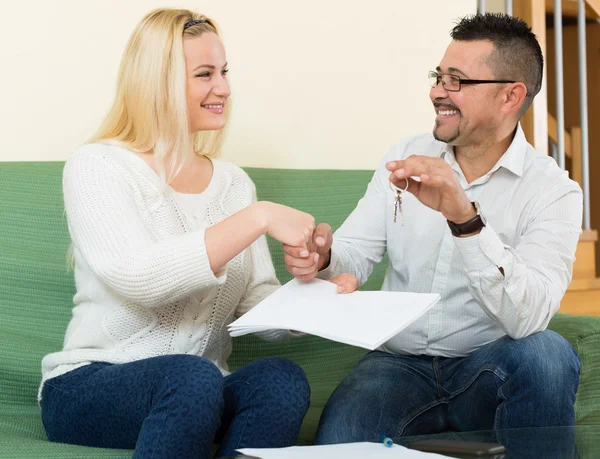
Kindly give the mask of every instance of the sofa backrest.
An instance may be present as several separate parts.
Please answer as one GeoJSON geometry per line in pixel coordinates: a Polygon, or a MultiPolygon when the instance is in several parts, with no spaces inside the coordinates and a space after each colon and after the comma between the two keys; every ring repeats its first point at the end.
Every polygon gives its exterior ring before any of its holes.
{"type": "Polygon", "coordinates": [[[46,163],[0,163],[0,337],[0,405],[7,403],[29,405],[35,402],[39,381],[41,377],[40,362],[43,355],[61,348],[64,332],[71,315],[72,299],[74,292],[72,273],[67,269],[66,252],[69,245],[69,240],[64,213],[61,184],[63,163],[50,162],[46,163]]]}

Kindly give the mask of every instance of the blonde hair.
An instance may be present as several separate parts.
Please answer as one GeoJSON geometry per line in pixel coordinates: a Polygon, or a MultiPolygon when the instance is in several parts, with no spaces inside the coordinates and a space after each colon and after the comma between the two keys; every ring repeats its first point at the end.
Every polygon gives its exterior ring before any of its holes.
{"type": "MultiPolygon", "coordinates": [[[[196,37],[208,32],[219,34],[217,27],[212,19],[185,9],[168,9],[162,8],[151,11],[139,23],[130,37],[121,61],[114,103],[96,133],[89,142],[116,143],[135,152],[154,151],[159,174],[166,183],[170,182],[190,158],[190,152],[213,157],[218,153],[224,137],[224,129],[213,131],[201,131],[191,134],[189,125],[186,92],[186,72],[183,45],[184,38],[196,37]],[[186,23],[196,20],[203,20],[184,29],[186,23]]],[[[229,119],[229,104],[225,105],[224,119],[229,119]]]]}

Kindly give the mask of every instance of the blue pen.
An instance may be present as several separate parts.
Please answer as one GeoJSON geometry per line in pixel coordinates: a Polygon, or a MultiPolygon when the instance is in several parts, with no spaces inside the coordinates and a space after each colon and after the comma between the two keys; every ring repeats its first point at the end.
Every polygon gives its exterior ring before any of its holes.
{"type": "Polygon", "coordinates": [[[380,437],[380,441],[387,447],[392,447],[393,443],[392,439],[385,435],[386,434],[381,434],[380,437]]]}

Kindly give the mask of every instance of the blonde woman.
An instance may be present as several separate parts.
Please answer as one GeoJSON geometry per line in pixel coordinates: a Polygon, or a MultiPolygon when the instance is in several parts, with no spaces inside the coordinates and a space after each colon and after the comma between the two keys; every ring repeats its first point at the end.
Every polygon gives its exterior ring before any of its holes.
{"type": "MultiPolygon", "coordinates": [[[[232,349],[226,325],[275,290],[278,284],[264,235],[268,234],[285,244],[306,246],[315,226],[311,215],[271,202],[256,202],[254,184],[239,167],[208,157],[217,150],[227,118],[230,92],[225,51],[213,20],[187,10],[158,9],[148,14],[135,28],[122,59],[115,102],[94,139],[71,155],[64,169],[63,186],[66,212],[72,244],[76,290],[72,320],[67,328],[63,350],[43,358],[40,395],[44,427],[51,441],[112,448],[135,448],[134,458],[207,458],[213,442],[220,443],[216,456],[233,455],[238,447],[280,447],[294,444],[309,403],[309,386],[301,367],[281,358],[261,359],[229,375],[226,360],[232,349]]],[[[274,339],[289,333],[266,332],[263,337],[274,339]]]]}

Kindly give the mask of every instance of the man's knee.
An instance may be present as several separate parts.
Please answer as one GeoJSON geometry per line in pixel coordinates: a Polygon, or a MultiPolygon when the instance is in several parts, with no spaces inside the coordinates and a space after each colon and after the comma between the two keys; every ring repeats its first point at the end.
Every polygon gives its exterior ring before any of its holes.
{"type": "Polygon", "coordinates": [[[505,401],[497,412],[496,422],[499,428],[514,428],[540,426],[573,425],[575,421],[574,403],[579,381],[580,362],[576,352],[563,337],[551,331],[544,331],[510,343],[505,350],[510,358],[503,360],[508,372],[508,379],[500,389],[501,396],[505,401]]]}
{"type": "MultiPolygon", "coordinates": [[[[316,444],[327,444],[369,441],[376,441],[378,438],[376,430],[379,425],[385,423],[386,435],[395,435],[397,428],[398,418],[402,417],[400,412],[390,414],[386,388],[377,383],[377,373],[370,374],[368,380],[362,378],[359,371],[354,371],[344,379],[340,385],[336,388],[324,407],[320,420],[315,441],[316,444]],[[388,427],[390,420],[393,425],[388,427]]],[[[394,411],[401,408],[393,402],[394,411]]]]}
{"type": "Polygon", "coordinates": [[[527,337],[517,341],[512,353],[513,365],[519,368],[519,372],[529,383],[537,385],[542,384],[548,389],[554,387],[559,391],[569,387],[577,388],[579,380],[580,362],[576,352],[562,336],[552,331],[548,330],[527,337]]]}
{"type": "Polygon", "coordinates": [[[355,403],[338,403],[332,404],[330,399],[321,415],[315,439],[315,444],[320,445],[365,441],[363,429],[363,425],[366,418],[360,415],[355,403]]]}

